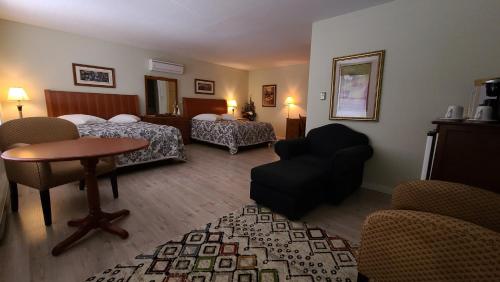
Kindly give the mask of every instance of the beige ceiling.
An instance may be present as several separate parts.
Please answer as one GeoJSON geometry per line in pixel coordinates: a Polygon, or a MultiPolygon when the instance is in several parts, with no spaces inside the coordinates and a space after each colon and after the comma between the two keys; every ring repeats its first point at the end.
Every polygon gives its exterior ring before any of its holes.
{"type": "Polygon", "coordinates": [[[73,33],[155,50],[160,50],[175,54],[242,69],[253,69],[302,63],[308,61],[312,23],[318,20],[332,17],[387,2],[389,0],[146,0],[0,0],[0,18],[73,33]]]}

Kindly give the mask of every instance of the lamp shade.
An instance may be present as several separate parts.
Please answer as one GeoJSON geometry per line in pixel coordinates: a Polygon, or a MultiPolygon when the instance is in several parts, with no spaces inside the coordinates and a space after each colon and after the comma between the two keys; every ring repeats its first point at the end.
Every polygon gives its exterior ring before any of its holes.
{"type": "Polygon", "coordinates": [[[293,98],[289,96],[289,97],[286,98],[285,103],[288,105],[294,104],[294,100],[293,98]]]}
{"type": "Polygon", "coordinates": [[[27,94],[23,88],[13,87],[9,89],[8,94],[8,99],[6,100],[13,101],[18,101],[25,100],[29,100],[29,98],[27,94]]]}
{"type": "Polygon", "coordinates": [[[236,100],[229,100],[228,103],[228,107],[235,108],[237,107],[237,103],[236,100]]]}

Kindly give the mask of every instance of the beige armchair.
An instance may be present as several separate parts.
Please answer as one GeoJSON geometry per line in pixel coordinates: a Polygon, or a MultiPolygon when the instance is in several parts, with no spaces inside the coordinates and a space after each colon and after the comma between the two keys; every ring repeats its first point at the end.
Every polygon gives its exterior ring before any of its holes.
{"type": "MultiPolygon", "coordinates": [[[[75,181],[80,181],[80,189],[84,188],[84,171],[79,161],[43,162],[25,162],[5,161],[5,168],[10,187],[11,208],[13,212],[18,212],[18,193],[17,184],[22,184],[39,190],[45,224],[47,226],[51,225],[52,221],[49,189],[57,186],[75,181]]],[[[59,118],[39,117],[31,117],[8,121],[0,126],[0,150],[3,151],[16,147],[39,143],[80,138],[76,127],[73,123],[59,118]]],[[[110,174],[114,198],[118,198],[118,193],[115,166],[113,158],[101,159],[97,165],[97,175],[110,174]]]]}
{"type": "Polygon", "coordinates": [[[498,281],[500,273],[500,194],[461,184],[439,181],[413,181],[397,186],[392,197],[392,210],[375,212],[365,220],[362,230],[362,235],[358,258],[358,281],[367,281],[371,278],[375,281],[498,281]]]}

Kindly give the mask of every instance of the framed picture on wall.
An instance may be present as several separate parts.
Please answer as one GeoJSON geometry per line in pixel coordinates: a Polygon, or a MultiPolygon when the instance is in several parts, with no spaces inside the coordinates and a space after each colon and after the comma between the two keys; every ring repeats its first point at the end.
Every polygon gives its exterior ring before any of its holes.
{"type": "Polygon", "coordinates": [[[215,93],[215,82],[210,80],[196,79],[195,80],[194,84],[195,88],[195,93],[197,94],[214,95],[215,93]]]}
{"type": "Polygon", "coordinates": [[[73,74],[74,84],[78,86],[104,87],[109,88],[116,88],[115,73],[114,68],[96,66],[80,64],[73,63],[72,66],[73,70],[73,74]]]}
{"type": "Polygon", "coordinates": [[[277,86],[278,85],[263,85],[262,88],[262,106],[265,107],[276,107],[277,86]]]}
{"type": "Polygon", "coordinates": [[[335,58],[334,57],[332,68],[332,86],[329,118],[332,120],[355,120],[378,121],[382,79],[385,50],[378,51],[335,58]]]}

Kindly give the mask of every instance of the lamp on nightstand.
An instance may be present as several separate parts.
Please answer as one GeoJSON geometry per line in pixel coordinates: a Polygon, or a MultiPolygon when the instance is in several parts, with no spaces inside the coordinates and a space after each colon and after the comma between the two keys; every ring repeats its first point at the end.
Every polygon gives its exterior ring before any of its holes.
{"type": "Polygon", "coordinates": [[[236,100],[229,100],[228,103],[228,108],[231,108],[232,109],[232,113],[234,117],[234,115],[235,109],[237,108],[237,104],[236,100]]]}
{"type": "Polygon", "coordinates": [[[286,98],[285,102],[287,105],[288,114],[287,112],[287,118],[289,118],[290,108],[290,106],[294,104],[294,102],[293,98],[289,96],[289,97],[286,98]]]}
{"type": "Polygon", "coordinates": [[[8,96],[7,100],[10,101],[16,101],[18,102],[17,107],[19,114],[19,118],[23,118],[21,101],[23,101],[30,100],[24,89],[19,87],[11,87],[8,92],[8,96]]]}

